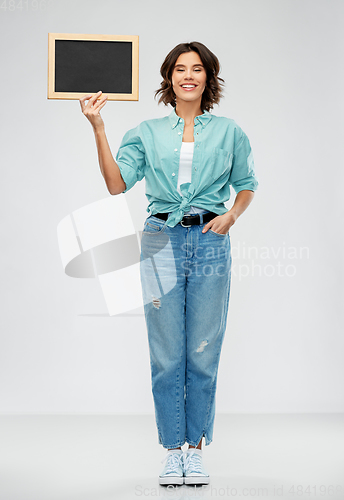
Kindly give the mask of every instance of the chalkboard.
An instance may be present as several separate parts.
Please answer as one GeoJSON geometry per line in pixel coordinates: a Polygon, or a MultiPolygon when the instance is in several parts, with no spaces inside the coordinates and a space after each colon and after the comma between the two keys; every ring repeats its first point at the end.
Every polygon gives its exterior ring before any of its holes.
{"type": "Polygon", "coordinates": [[[108,100],[138,100],[138,87],[139,63],[138,52],[139,36],[54,33],[48,33],[48,99],[80,99],[84,94],[96,93],[100,90],[108,96],[108,100]]]}

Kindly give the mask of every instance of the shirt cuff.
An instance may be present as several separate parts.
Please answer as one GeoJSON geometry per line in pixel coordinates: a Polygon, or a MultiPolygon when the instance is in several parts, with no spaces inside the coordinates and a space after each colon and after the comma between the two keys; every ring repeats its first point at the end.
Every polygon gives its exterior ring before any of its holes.
{"type": "Polygon", "coordinates": [[[239,181],[235,183],[232,184],[232,186],[236,193],[239,193],[240,191],[247,190],[256,191],[259,185],[258,181],[257,179],[253,179],[249,181],[246,180],[241,182],[239,181]]]}
{"type": "Polygon", "coordinates": [[[125,164],[121,164],[120,162],[116,161],[117,164],[120,170],[120,171],[122,178],[126,185],[126,189],[121,193],[125,193],[128,191],[135,185],[136,181],[136,174],[134,170],[132,168],[125,164]]]}

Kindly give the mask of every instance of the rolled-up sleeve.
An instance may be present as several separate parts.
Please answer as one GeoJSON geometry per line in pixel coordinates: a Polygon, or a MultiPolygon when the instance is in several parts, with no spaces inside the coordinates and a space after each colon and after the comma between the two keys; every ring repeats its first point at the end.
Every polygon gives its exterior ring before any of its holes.
{"type": "Polygon", "coordinates": [[[125,193],[133,187],[136,183],[138,181],[142,180],[144,176],[145,158],[145,150],[140,135],[140,126],[130,130],[124,135],[116,156],[116,163],[118,164],[123,180],[126,185],[126,189],[122,192],[125,193]]]}
{"type": "Polygon", "coordinates": [[[243,190],[247,190],[256,191],[259,184],[255,169],[253,155],[249,140],[245,133],[242,130],[242,136],[234,150],[231,173],[229,179],[230,184],[232,185],[236,193],[237,193],[243,190]]]}

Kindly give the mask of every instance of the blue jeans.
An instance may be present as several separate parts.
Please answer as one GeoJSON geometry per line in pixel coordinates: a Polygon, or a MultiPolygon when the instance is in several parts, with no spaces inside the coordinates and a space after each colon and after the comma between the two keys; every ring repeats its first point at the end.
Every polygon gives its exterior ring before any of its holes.
{"type": "Polygon", "coordinates": [[[148,335],[150,357],[152,389],[159,443],[166,448],[175,448],[187,443],[196,447],[204,435],[206,446],[212,442],[215,413],[215,397],[218,367],[223,339],[226,328],[230,289],[231,267],[231,249],[229,233],[222,235],[211,230],[201,233],[205,223],[188,227],[178,224],[174,227],[167,226],[165,221],[154,216],[148,216],[144,225],[141,243],[140,270],[145,317],[148,335]]]}

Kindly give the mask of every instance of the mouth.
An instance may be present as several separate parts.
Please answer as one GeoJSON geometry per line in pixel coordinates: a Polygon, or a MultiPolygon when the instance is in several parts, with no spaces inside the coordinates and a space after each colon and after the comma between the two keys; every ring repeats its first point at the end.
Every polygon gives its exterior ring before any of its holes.
{"type": "Polygon", "coordinates": [[[183,84],[185,85],[181,85],[181,88],[186,91],[190,91],[194,90],[197,86],[198,85],[192,84],[183,84]]]}

